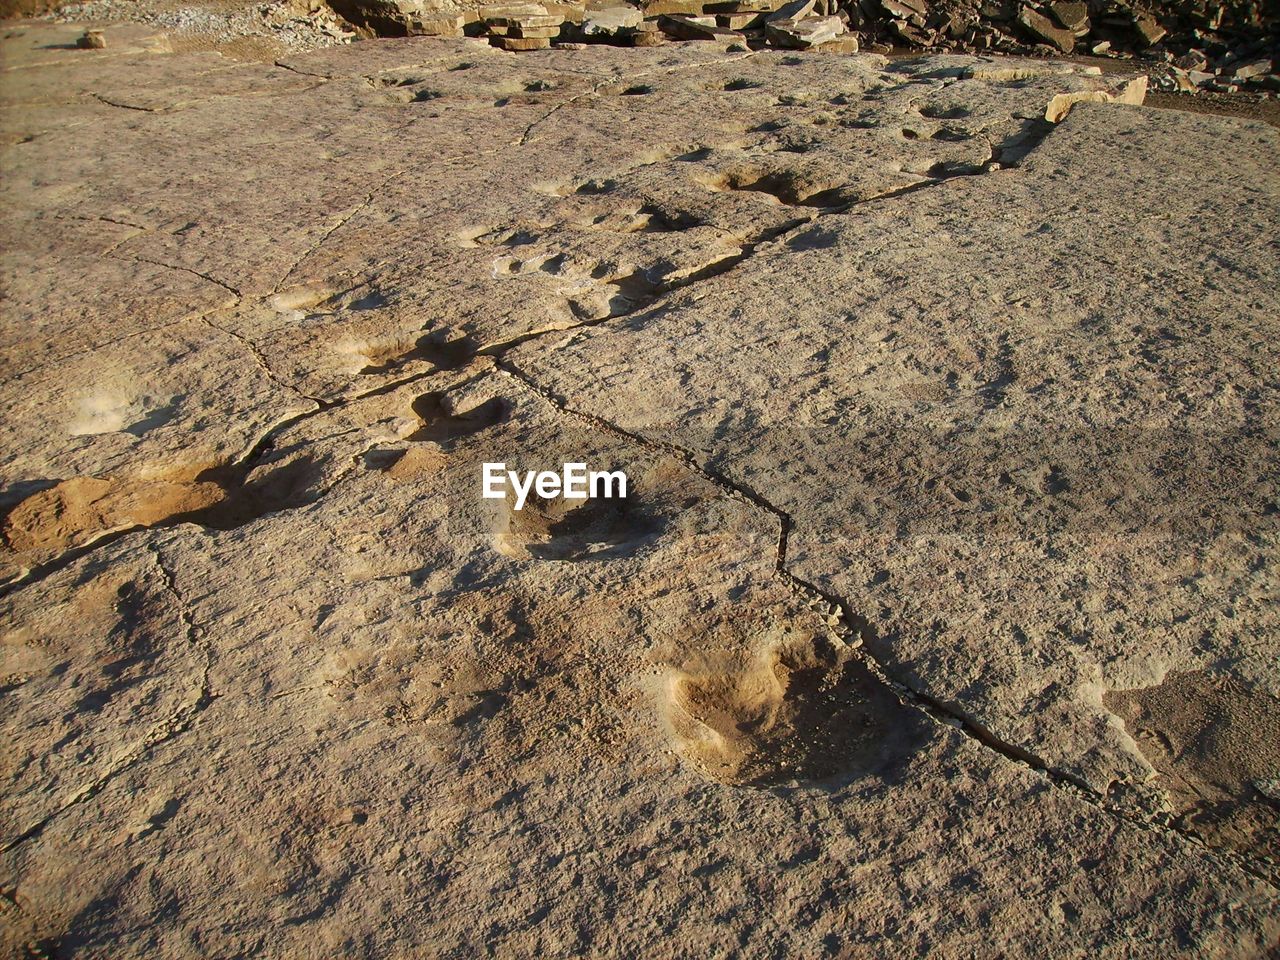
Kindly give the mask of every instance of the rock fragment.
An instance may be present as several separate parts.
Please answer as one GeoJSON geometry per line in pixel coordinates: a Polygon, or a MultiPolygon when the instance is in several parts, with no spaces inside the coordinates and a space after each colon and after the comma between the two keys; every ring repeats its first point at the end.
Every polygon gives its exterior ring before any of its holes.
{"type": "Polygon", "coordinates": [[[640,9],[627,5],[620,5],[587,12],[580,27],[583,36],[592,38],[617,37],[625,35],[627,31],[636,27],[643,19],[640,9]]]}
{"type": "Polygon", "coordinates": [[[1126,82],[1119,90],[1112,92],[1101,90],[1080,91],[1055,95],[1046,108],[1045,119],[1056,124],[1066,117],[1074,105],[1081,102],[1110,103],[1139,106],[1144,102],[1147,89],[1147,79],[1145,75],[1126,82]]]}
{"type": "Polygon", "coordinates": [[[1069,30],[1078,39],[1088,35],[1090,28],[1088,5],[1082,2],[1058,2],[1052,4],[1049,9],[1053,19],[1064,29],[1069,30]]]}
{"type": "Polygon", "coordinates": [[[880,0],[880,6],[891,18],[906,21],[917,27],[923,27],[925,23],[925,17],[928,11],[926,5],[920,0],[880,0]]]}
{"type": "Polygon", "coordinates": [[[1258,60],[1235,67],[1233,75],[1237,80],[1246,80],[1267,75],[1274,71],[1274,63],[1270,60],[1258,60]]]}
{"type": "Polygon", "coordinates": [[[1150,47],[1161,41],[1167,35],[1167,31],[1151,16],[1139,16],[1134,19],[1133,26],[1133,32],[1142,47],[1150,47]]]}
{"type": "Polygon", "coordinates": [[[704,12],[704,3],[700,0],[649,0],[643,4],[642,9],[646,19],[667,15],[682,15],[699,16],[704,12]]]}
{"type": "Polygon", "coordinates": [[[781,20],[769,21],[766,25],[766,32],[769,38],[780,45],[798,49],[806,49],[835,40],[845,32],[844,22],[838,17],[827,17],[823,18],[810,18],[798,21],[792,20],[781,20]]]}
{"type": "Polygon", "coordinates": [[[520,52],[550,48],[551,44],[550,38],[534,37],[525,38],[521,37],[499,36],[493,38],[492,43],[502,49],[514,52],[520,52]]]}
{"type": "Polygon", "coordinates": [[[106,46],[104,34],[102,30],[86,30],[84,34],[77,39],[77,46],[83,49],[102,49],[106,46]]]}
{"type": "Polygon", "coordinates": [[[1028,7],[1023,7],[1017,18],[1017,22],[1030,36],[1055,48],[1063,53],[1070,53],[1074,50],[1075,38],[1071,31],[1057,27],[1045,16],[1028,7]]]}
{"type": "Polygon", "coordinates": [[[1198,50],[1193,49],[1173,61],[1174,66],[1184,71],[1204,71],[1209,63],[1204,53],[1198,50]]]}
{"type": "Polygon", "coordinates": [[[729,41],[741,39],[741,33],[724,28],[717,24],[715,17],[699,17],[675,14],[662,16],[659,21],[661,29],[674,38],[685,40],[716,41],[729,41]]]}
{"type": "Polygon", "coordinates": [[[816,0],[793,0],[780,6],[766,18],[766,22],[789,21],[799,21],[812,14],[816,5],[816,0]]]}

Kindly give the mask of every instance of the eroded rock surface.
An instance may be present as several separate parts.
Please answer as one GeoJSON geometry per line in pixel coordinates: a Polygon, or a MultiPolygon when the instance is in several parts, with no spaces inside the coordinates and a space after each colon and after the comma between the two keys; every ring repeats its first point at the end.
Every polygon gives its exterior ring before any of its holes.
{"type": "Polygon", "coordinates": [[[266,66],[180,53],[131,26],[97,52],[60,49],[73,27],[31,26],[4,40],[3,328],[3,721],[8,738],[0,879],[6,947],[76,956],[497,954],[848,955],[894,951],[958,955],[1258,956],[1277,939],[1275,498],[1277,134],[1267,127],[1105,103],[1128,83],[1059,64],[734,52],[712,45],[505,54],[481,42],[410,39],[319,50],[266,66]],[[579,460],[628,472],[627,500],[482,500],[481,463],[500,460],[527,471],[579,460]],[[1045,117],[1053,98],[1078,94],[1056,126],[1045,117]]]}

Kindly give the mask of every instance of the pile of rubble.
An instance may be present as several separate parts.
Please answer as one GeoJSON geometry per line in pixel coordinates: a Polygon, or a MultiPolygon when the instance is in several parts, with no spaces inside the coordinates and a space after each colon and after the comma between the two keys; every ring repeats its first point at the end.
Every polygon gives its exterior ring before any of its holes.
{"type": "Polygon", "coordinates": [[[424,10],[415,0],[334,0],[339,11],[354,22],[380,33],[455,36],[487,36],[494,45],[510,50],[527,50],[581,43],[607,43],[649,47],[671,40],[700,40],[841,52],[857,52],[859,38],[850,30],[851,15],[838,7],[836,0],[645,0],[638,6],[619,2],[586,5],[563,3],[507,3],[449,12],[424,10]]]}
{"type": "Polygon", "coordinates": [[[530,50],[571,43],[608,43],[651,46],[667,40],[697,40],[849,52],[862,48],[884,53],[899,47],[1012,54],[1134,56],[1168,66],[1160,74],[1167,89],[1251,90],[1264,93],[1280,91],[1280,26],[1253,0],[1229,6],[1208,6],[1205,0],[1187,0],[1142,8],[1126,0],[791,0],[591,0],[585,2],[520,2],[475,7],[441,6],[452,0],[331,0],[339,13],[373,33],[486,36],[507,50],[530,50]]]}
{"type": "Polygon", "coordinates": [[[264,3],[213,7],[176,5],[159,0],[83,0],[63,5],[43,18],[57,22],[84,22],[103,23],[138,22],[166,28],[183,37],[202,37],[215,44],[231,42],[244,37],[265,37],[288,50],[305,50],[348,42],[356,38],[350,25],[323,0],[270,0],[264,3]]]}

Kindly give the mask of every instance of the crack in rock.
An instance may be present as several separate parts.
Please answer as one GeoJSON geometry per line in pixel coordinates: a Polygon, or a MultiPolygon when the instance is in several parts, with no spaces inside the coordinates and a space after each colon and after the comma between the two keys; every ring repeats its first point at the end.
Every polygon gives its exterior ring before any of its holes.
{"type": "Polygon", "coordinates": [[[779,530],[774,561],[776,575],[801,597],[824,604],[830,615],[829,626],[880,681],[896,692],[902,702],[919,710],[936,722],[957,729],[974,742],[1016,764],[1044,776],[1054,786],[1067,791],[1117,820],[1154,832],[1175,836],[1205,853],[1229,862],[1261,881],[1280,890],[1280,870],[1268,862],[1233,850],[1208,847],[1200,838],[1177,825],[1170,817],[1142,816],[1113,803],[1077,776],[1059,769],[1029,751],[1001,739],[967,713],[894,677],[890,666],[872,652],[867,641],[875,639],[875,628],[868,619],[852,611],[845,601],[826,592],[788,570],[786,559],[789,535],[793,525],[791,517],[750,486],[703,464],[693,453],[671,442],[654,440],[629,431],[605,419],[571,407],[567,398],[546,389],[508,360],[498,360],[499,372],[563,413],[644,448],[671,455],[735,499],[752,504],[776,518],[779,530]]]}

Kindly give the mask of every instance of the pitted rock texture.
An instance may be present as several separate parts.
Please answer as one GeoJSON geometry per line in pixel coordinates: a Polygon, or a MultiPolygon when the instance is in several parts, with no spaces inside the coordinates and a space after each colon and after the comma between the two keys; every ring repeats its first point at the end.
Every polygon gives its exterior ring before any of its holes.
{"type": "Polygon", "coordinates": [[[1275,503],[1278,144],[1270,128],[1080,99],[1056,125],[1045,114],[1061,94],[1120,93],[1127,82],[1062,64],[733,52],[710,44],[507,54],[479,42],[414,39],[323,49],[264,66],[173,49],[140,27],[107,27],[104,51],[61,49],[72,27],[26,25],[3,43],[3,443],[0,447],[4,764],[0,914],[7,951],[62,956],[863,956],[1261,956],[1277,939],[1275,503]],[[626,500],[482,499],[482,463],[536,471],[575,461],[628,473],[626,500]]]}

